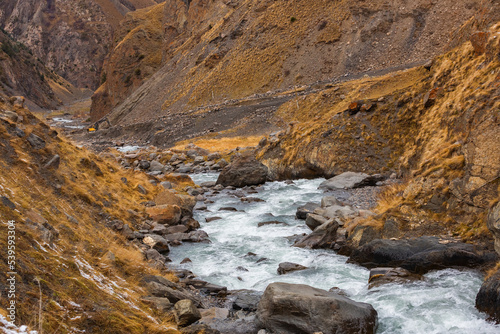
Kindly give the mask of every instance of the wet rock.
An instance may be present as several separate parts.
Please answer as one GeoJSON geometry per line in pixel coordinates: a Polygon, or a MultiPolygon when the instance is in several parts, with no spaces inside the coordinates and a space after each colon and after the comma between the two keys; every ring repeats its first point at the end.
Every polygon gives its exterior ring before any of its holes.
{"type": "Polygon", "coordinates": [[[158,235],[154,234],[146,234],[143,239],[143,243],[158,251],[159,253],[163,255],[167,255],[170,251],[168,243],[166,239],[158,235]]]}
{"type": "Polygon", "coordinates": [[[209,217],[205,218],[205,219],[207,223],[218,220],[223,219],[220,217],[209,217]]]}
{"type": "Polygon", "coordinates": [[[475,305],[478,310],[485,313],[489,315],[490,318],[500,324],[500,270],[497,270],[495,273],[485,280],[480,289],[476,297],[475,305]]]}
{"type": "Polygon", "coordinates": [[[173,226],[169,226],[168,228],[165,228],[164,234],[165,234],[184,233],[188,231],[188,227],[184,225],[177,225],[173,226]]]}
{"type": "Polygon", "coordinates": [[[401,284],[408,283],[420,280],[423,278],[421,275],[414,274],[407,270],[402,268],[381,267],[377,267],[370,270],[370,274],[368,282],[369,284],[369,289],[385,284],[392,283],[399,283],[401,284]]]}
{"type": "Polygon", "coordinates": [[[260,162],[255,159],[252,155],[243,155],[235,159],[236,160],[230,165],[225,167],[221,172],[216,183],[226,186],[233,186],[239,188],[250,185],[257,185],[265,183],[267,180],[268,172],[268,168],[260,162]]]}
{"type": "Polygon", "coordinates": [[[192,231],[196,230],[200,228],[200,223],[196,220],[192,218],[188,217],[183,217],[181,221],[182,225],[187,226],[185,227],[189,230],[187,231],[192,231]]]}
{"type": "Polygon", "coordinates": [[[152,207],[148,207],[146,210],[147,214],[151,217],[151,219],[159,224],[170,225],[175,225],[179,223],[181,219],[181,214],[182,212],[180,207],[176,205],[170,205],[159,205],[152,207]]]}
{"type": "Polygon", "coordinates": [[[262,296],[263,292],[252,290],[238,290],[236,291],[231,291],[231,295],[236,297],[233,303],[233,309],[237,310],[252,311],[256,311],[259,302],[262,296]]]}
{"type": "Polygon", "coordinates": [[[217,211],[229,211],[236,212],[239,210],[233,207],[222,207],[217,211]]]}
{"type": "Polygon", "coordinates": [[[299,264],[288,262],[283,262],[285,263],[280,263],[278,268],[277,271],[279,275],[283,275],[288,273],[290,272],[303,270],[308,269],[308,268],[299,264]]]}
{"type": "Polygon", "coordinates": [[[177,302],[174,306],[174,312],[177,325],[183,327],[187,326],[195,322],[201,318],[201,314],[192,301],[188,299],[184,299],[177,302]]]}
{"type": "Polygon", "coordinates": [[[370,304],[356,302],[338,294],[300,284],[272,283],[266,289],[258,305],[257,317],[267,330],[276,333],[312,333],[321,332],[325,334],[342,333],[375,333],[377,322],[377,313],[370,304]]]}
{"type": "Polygon", "coordinates": [[[338,189],[351,189],[363,187],[368,186],[375,186],[377,182],[383,180],[383,177],[379,175],[370,175],[363,173],[350,172],[346,172],[331,178],[325,181],[320,184],[319,189],[335,190],[338,189]]]}
{"type": "Polygon", "coordinates": [[[208,181],[200,183],[200,186],[206,188],[210,188],[215,187],[216,183],[215,181],[208,181]]]}
{"type": "Polygon", "coordinates": [[[295,242],[293,246],[295,247],[313,249],[332,249],[334,246],[337,239],[337,232],[339,225],[335,220],[329,220],[315,229],[312,233],[306,236],[295,242]]]}
{"type": "Polygon", "coordinates": [[[46,144],[45,140],[44,140],[38,136],[32,133],[30,133],[27,138],[27,140],[32,147],[37,150],[45,148],[46,144]]]}
{"type": "Polygon", "coordinates": [[[184,258],[180,263],[181,264],[192,263],[192,260],[188,258],[184,258]]]}
{"type": "Polygon", "coordinates": [[[297,208],[296,214],[296,218],[299,219],[305,220],[307,218],[307,214],[309,213],[313,213],[315,209],[316,209],[320,207],[318,204],[310,202],[309,202],[304,205],[297,208]]]}
{"type": "Polygon", "coordinates": [[[262,222],[258,223],[258,227],[268,226],[271,225],[279,225],[288,226],[288,224],[284,222],[278,221],[268,221],[266,222],[262,222]]]}
{"type": "Polygon", "coordinates": [[[195,288],[196,289],[208,294],[220,295],[223,294],[225,295],[227,292],[227,288],[223,286],[221,286],[197,279],[190,279],[192,280],[187,280],[182,283],[186,285],[187,286],[191,286],[195,288]]]}
{"type": "Polygon", "coordinates": [[[327,222],[328,219],[322,216],[311,213],[308,213],[306,217],[306,225],[313,231],[319,226],[327,222]]]}
{"type": "Polygon", "coordinates": [[[398,240],[376,239],[353,251],[348,261],[360,264],[366,267],[371,268],[380,266],[397,267],[401,267],[414,273],[423,274],[431,270],[438,270],[453,267],[465,267],[469,268],[478,267],[487,263],[494,262],[497,258],[496,254],[482,250],[472,245],[459,242],[440,242],[440,239],[436,237],[422,237],[418,238],[403,240],[398,240]]]}

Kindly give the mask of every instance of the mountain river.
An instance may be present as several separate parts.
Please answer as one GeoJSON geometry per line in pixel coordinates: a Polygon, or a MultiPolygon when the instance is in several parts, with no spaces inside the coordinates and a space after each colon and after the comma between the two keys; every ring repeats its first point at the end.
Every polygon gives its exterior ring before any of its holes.
{"type": "MultiPolygon", "coordinates": [[[[317,187],[324,179],[311,180],[296,180],[293,185],[282,182],[267,182],[258,194],[247,195],[260,198],[266,202],[242,203],[240,199],[223,192],[210,199],[215,202],[207,205],[208,211],[195,211],[195,219],[199,220],[202,229],[208,233],[212,242],[208,244],[187,243],[171,249],[170,258],[178,265],[186,256],[193,261],[178,267],[191,270],[203,280],[225,286],[230,290],[244,289],[263,290],[272,282],[300,283],[327,290],[335,286],[345,291],[352,300],[371,303],[378,313],[379,321],[378,333],[426,333],[465,333],[500,333],[500,326],[486,321],[486,316],[475,309],[475,297],[483,281],[482,275],[476,271],[451,269],[431,272],[425,275],[425,280],[407,284],[388,284],[368,290],[369,270],[357,265],[346,263],[347,257],[339,255],[329,250],[313,250],[291,247],[292,242],[285,238],[294,234],[311,233],[303,221],[295,219],[296,208],[308,202],[319,203],[326,194],[317,187]],[[286,261],[306,265],[309,269],[281,275],[277,274],[278,264],[286,261]],[[272,220],[285,222],[289,226],[273,225],[257,227],[258,223],[272,220]],[[217,210],[222,207],[234,207],[242,211],[234,212],[217,210]],[[205,218],[215,216],[223,218],[206,224],[205,218]],[[248,255],[249,251],[257,255],[248,255]]],[[[198,183],[216,180],[218,174],[196,174],[191,177],[198,183]]]]}

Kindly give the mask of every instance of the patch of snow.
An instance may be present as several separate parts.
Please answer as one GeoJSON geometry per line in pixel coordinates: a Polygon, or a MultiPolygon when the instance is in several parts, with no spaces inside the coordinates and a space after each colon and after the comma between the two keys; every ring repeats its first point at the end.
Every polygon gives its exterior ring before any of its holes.
{"type": "Polygon", "coordinates": [[[18,334],[22,333],[27,334],[36,334],[39,332],[35,331],[28,331],[28,327],[24,325],[18,327],[10,322],[2,315],[0,315],[0,333],[5,334],[18,334]]]}

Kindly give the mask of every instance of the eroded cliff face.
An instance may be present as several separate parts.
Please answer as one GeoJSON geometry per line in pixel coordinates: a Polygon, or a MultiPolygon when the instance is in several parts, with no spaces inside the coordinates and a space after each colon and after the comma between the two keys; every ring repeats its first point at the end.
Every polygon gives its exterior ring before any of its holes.
{"type": "Polygon", "coordinates": [[[271,171],[275,178],[333,175],[346,171],[382,172],[388,174],[395,172],[406,181],[389,193],[379,206],[379,227],[390,220],[403,230],[425,234],[454,233],[466,239],[489,235],[485,222],[485,215],[491,203],[498,200],[500,180],[500,121],[498,111],[500,107],[500,23],[487,32],[479,32],[471,36],[471,41],[436,59],[430,65],[377,78],[368,78],[335,86],[328,90],[291,101],[282,107],[278,114],[290,123],[287,130],[262,142],[258,157],[271,171]]]}
{"type": "Polygon", "coordinates": [[[76,88],[64,79],[49,69],[38,59],[33,54],[25,45],[14,40],[7,34],[0,30],[0,91],[8,95],[20,95],[26,97],[26,104],[33,108],[55,108],[62,103],[75,98],[79,98],[89,93],[76,88]]]}
{"type": "Polygon", "coordinates": [[[47,66],[78,87],[96,89],[100,83],[101,77],[100,73],[104,58],[107,54],[112,40],[113,29],[128,11],[155,4],[154,0],[133,0],[127,1],[111,0],[4,0],[0,6],[0,25],[17,40],[25,44],[47,66]]]}
{"type": "MultiPolygon", "coordinates": [[[[254,94],[361,73],[368,71],[407,65],[424,61],[440,53],[448,45],[450,32],[478,12],[489,20],[491,16],[498,15],[498,3],[486,3],[482,8],[479,1],[462,2],[450,1],[393,1],[389,3],[381,1],[362,2],[344,1],[317,1],[313,2],[279,1],[210,1],[202,0],[187,2],[177,0],[165,2],[163,22],[163,66],[131,96],[116,108],[113,104],[102,106],[95,102],[93,111],[101,115],[114,108],[110,117],[115,123],[128,124],[208,104],[214,104],[254,94]]],[[[124,88],[112,88],[107,94],[114,96],[116,91],[124,88]]]]}

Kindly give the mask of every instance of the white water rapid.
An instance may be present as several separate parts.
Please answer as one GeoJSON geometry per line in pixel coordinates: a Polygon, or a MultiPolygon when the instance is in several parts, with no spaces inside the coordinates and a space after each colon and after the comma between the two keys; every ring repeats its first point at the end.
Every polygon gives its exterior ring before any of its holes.
{"type": "MultiPolygon", "coordinates": [[[[209,211],[195,211],[195,219],[199,220],[202,229],[208,233],[212,244],[187,243],[171,249],[170,258],[178,265],[186,256],[193,261],[178,267],[191,270],[202,279],[226,287],[230,290],[243,289],[264,290],[270,282],[300,283],[327,290],[336,286],[346,292],[352,300],[371,303],[378,313],[379,321],[378,334],[401,333],[430,334],[434,333],[487,334],[500,333],[500,327],[485,320],[486,316],[474,309],[475,298],[483,279],[480,273],[470,270],[446,270],[431,272],[425,275],[424,281],[407,284],[388,284],[368,290],[369,271],[357,265],[346,263],[347,258],[326,250],[310,250],[291,247],[291,242],[285,237],[301,233],[311,233],[302,220],[295,220],[296,208],[308,202],[319,202],[325,194],[317,188],[322,179],[312,180],[298,180],[290,185],[283,182],[266,183],[260,193],[248,195],[266,200],[258,203],[242,203],[240,199],[223,192],[210,199],[215,202],[207,205],[209,211]],[[278,264],[286,261],[306,265],[309,269],[282,275],[277,274],[278,264]],[[285,222],[289,226],[277,225],[257,227],[258,222],[279,221],[285,222]],[[245,212],[218,211],[220,207],[234,207],[245,212]],[[204,217],[222,217],[207,224],[204,217]],[[249,252],[257,254],[248,256],[249,252]]],[[[217,174],[198,174],[192,176],[196,183],[216,180],[217,174]]]]}

